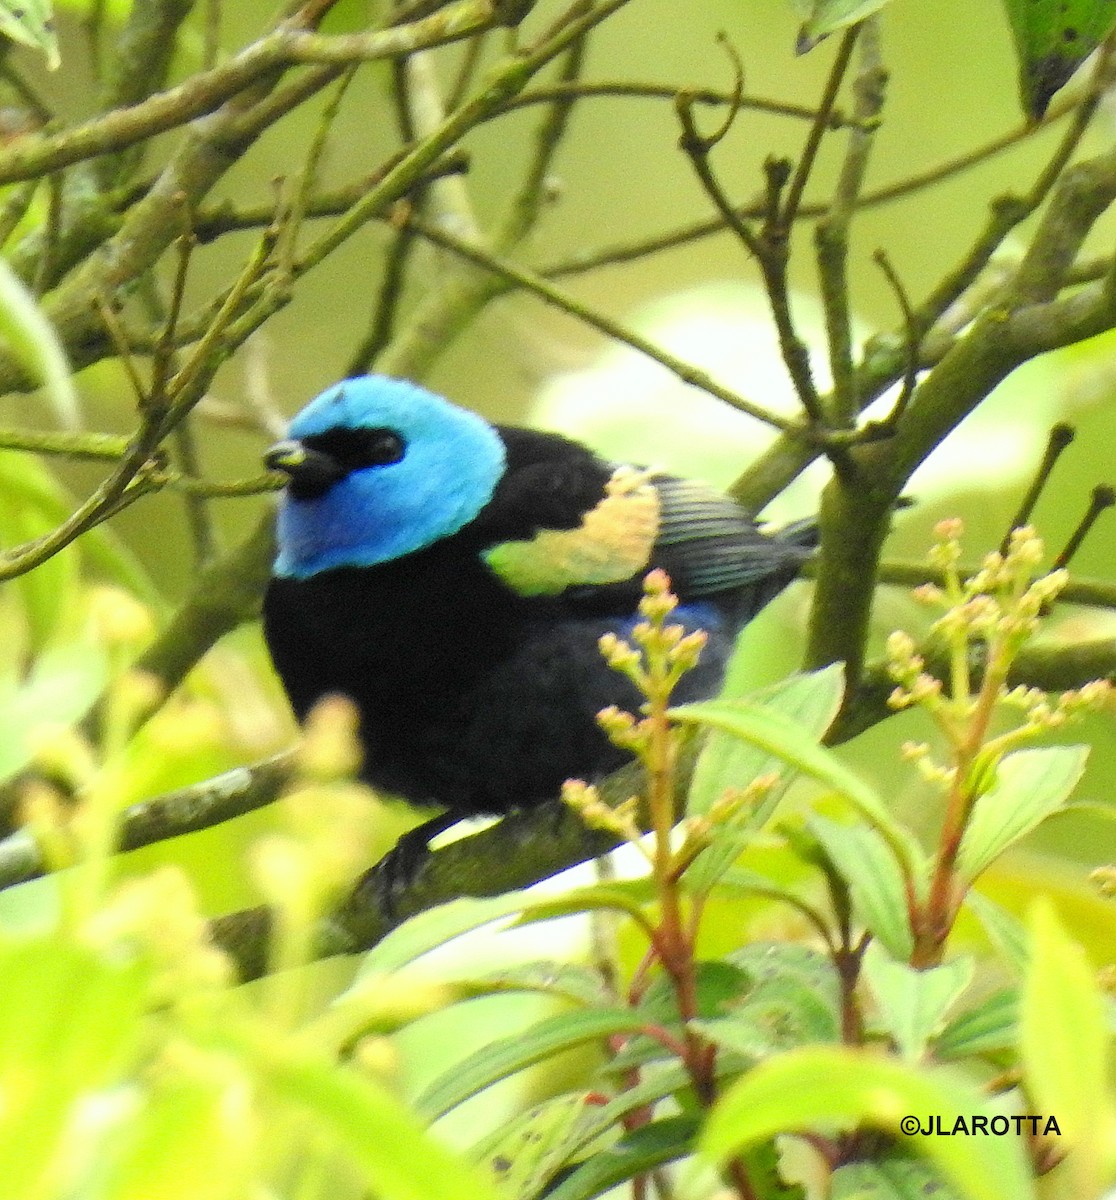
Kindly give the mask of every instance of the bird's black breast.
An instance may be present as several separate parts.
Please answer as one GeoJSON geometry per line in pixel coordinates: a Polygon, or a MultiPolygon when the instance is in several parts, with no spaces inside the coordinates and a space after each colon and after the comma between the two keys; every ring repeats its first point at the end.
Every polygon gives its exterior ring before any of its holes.
{"type": "MultiPolygon", "coordinates": [[[[373,567],[336,569],[303,580],[273,577],[264,601],[264,631],[271,655],[298,718],[302,720],[318,699],[333,692],[350,696],[359,708],[365,757],[364,777],[375,785],[419,803],[440,803],[463,811],[502,811],[514,804],[497,780],[490,789],[482,777],[501,770],[498,760],[510,748],[470,734],[490,719],[500,725],[496,707],[508,704],[520,709],[540,685],[516,668],[516,660],[540,631],[554,626],[555,601],[527,601],[506,589],[485,566],[468,539],[451,538],[420,552],[373,567]]],[[[548,656],[544,652],[535,666],[545,672],[548,656]]]]}

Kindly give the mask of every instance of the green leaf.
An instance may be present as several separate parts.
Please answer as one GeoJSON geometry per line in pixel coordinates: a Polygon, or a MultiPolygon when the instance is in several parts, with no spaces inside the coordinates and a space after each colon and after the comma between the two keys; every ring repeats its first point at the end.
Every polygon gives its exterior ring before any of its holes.
{"type": "MultiPolygon", "coordinates": [[[[816,672],[793,675],[773,686],[744,699],[729,700],[725,702],[779,713],[796,723],[812,741],[819,741],[836,717],[843,697],[844,681],[843,664],[837,663],[816,672]]],[[[708,737],[695,765],[687,807],[689,814],[704,814],[728,787],[742,787],[758,776],[780,768],[784,760],[759,746],[743,741],[729,733],[714,729],[708,737]]]]}
{"type": "Polygon", "coordinates": [[[55,70],[61,63],[50,0],[0,0],[0,32],[16,41],[41,51],[46,56],[48,68],[55,70]]]}
{"type": "Polygon", "coordinates": [[[859,825],[845,825],[814,814],[808,820],[808,826],[821,843],[849,887],[856,914],[865,927],[882,942],[894,959],[901,960],[909,958],[914,943],[910,925],[905,881],[891,849],[875,830],[859,825]]]}
{"type": "Polygon", "coordinates": [[[957,861],[958,870],[964,880],[970,883],[1009,847],[1035,828],[1047,817],[1062,808],[1083,774],[1088,754],[1087,746],[1051,746],[1021,750],[1007,755],[997,764],[993,786],[976,800],[962,839],[957,861]]]}
{"type": "Polygon", "coordinates": [[[635,1032],[646,1023],[645,1018],[629,1009],[581,1010],[559,1014],[536,1023],[521,1033],[490,1043],[434,1080],[416,1101],[416,1108],[429,1120],[436,1119],[469,1098],[495,1083],[564,1050],[619,1034],[635,1032]]]}
{"type": "MultiPolygon", "coordinates": [[[[1,451],[0,456],[0,489],[8,494],[9,502],[19,504],[35,512],[45,528],[62,523],[74,509],[73,499],[48,469],[32,455],[18,451],[1,451]]],[[[77,545],[90,563],[103,576],[131,592],[156,611],[166,611],[166,603],[137,558],[106,525],[98,525],[84,533],[77,545]]],[[[44,565],[31,574],[43,573],[44,565]]]]}
{"type": "Polygon", "coordinates": [[[929,1200],[955,1200],[957,1193],[943,1186],[938,1175],[923,1162],[909,1158],[892,1158],[868,1162],[854,1162],[838,1168],[831,1177],[829,1200],[929,1200]]]}
{"type": "Polygon", "coordinates": [[[552,961],[537,961],[529,963],[513,964],[477,974],[472,974],[466,979],[456,981],[468,995],[486,995],[507,992],[535,992],[566,1000],[584,1006],[603,1006],[608,1003],[609,995],[599,972],[581,964],[552,961]]]}
{"type": "Polygon", "coordinates": [[[393,930],[364,956],[355,983],[359,983],[372,974],[393,972],[456,938],[481,927],[518,914],[529,901],[527,893],[519,891],[492,898],[461,898],[417,914],[393,930]]]}
{"type": "MultiPolygon", "coordinates": [[[[0,258],[0,332],[19,363],[45,387],[57,418],[66,428],[75,429],[79,427],[79,402],[65,350],[54,328],[33,296],[5,259],[0,258]]],[[[0,33],[12,34],[4,17],[9,7],[5,0],[0,0],[0,33]]]]}
{"type": "Polygon", "coordinates": [[[274,1052],[269,1046],[255,1046],[256,1057],[268,1083],[277,1096],[304,1109],[314,1117],[321,1132],[333,1135],[360,1171],[367,1186],[379,1200],[426,1200],[435,1195],[441,1200],[500,1200],[497,1191],[483,1173],[430,1137],[417,1119],[386,1087],[367,1075],[328,1060],[305,1060],[274,1052]]]}
{"type": "Polygon", "coordinates": [[[882,9],[890,0],[794,0],[796,10],[804,19],[796,44],[796,51],[800,54],[807,52],[832,33],[861,21],[882,9]]]}
{"type": "MultiPolygon", "coordinates": [[[[696,963],[695,989],[697,1004],[697,1015],[704,1017],[720,1016],[730,1005],[739,1001],[752,986],[754,977],[749,971],[727,960],[707,960],[696,963]]],[[[638,1010],[645,1023],[666,1024],[680,1024],[682,1020],[678,1005],[677,991],[669,977],[664,972],[654,978],[641,999],[638,1010]]]]}
{"type": "MultiPolygon", "coordinates": [[[[16,451],[0,451],[0,532],[5,550],[35,540],[53,531],[60,518],[55,506],[43,503],[44,494],[56,497],[61,493],[48,469],[34,456],[16,451]]],[[[29,649],[32,654],[38,653],[55,633],[67,612],[74,608],[79,586],[78,559],[74,550],[66,548],[33,570],[17,577],[13,582],[20,595],[27,625],[29,649]]]]}
{"type": "Polygon", "coordinates": [[[1022,922],[996,902],[974,890],[969,890],[964,901],[980,922],[993,945],[1017,977],[1022,977],[1029,959],[1029,950],[1026,930],[1022,922]]]}
{"type": "Polygon", "coordinates": [[[905,1063],[845,1047],[812,1047],[795,1050],[764,1062],[735,1083],[713,1107],[699,1142],[699,1153],[718,1165],[745,1148],[785,1132],[835,1125],[848,1129],[865,1123],[902,1137],[903,1148],[928,1158],[969,1200],[1034,1200],[1031,1170],[1018,1137],[904,1136],[900,1122],[905,1117],[926,1121],[928,1115],[940,1116],[943,1127],[952,1129],[955,1117],[989,1112],[986,1096],[963,1076],[948,1069],[915,1068],[905,1063]]]}
{"type": "Polygon", "coordinates": [[[651,903],[656,899],[653,882],[650,878],[636,878],[628,880],[613,880],[606,884],[594,884],[572,889],[562,894],[546,896],[530,894],[521,914],[515,923],[517,927],[574,915],[581,915],[594,910],[610,910],[626,913],[638,920],[643,916],[643,906],[651,903]]]}
{"type": "Polygon", "coordinates": [[[1076,1195],[1097,1195],[1116,1175],[1116,1112],[1108,1067],[1110,1040],[1105,999],[1082,948],[1064,931],[1048,898],[1039,896],[1032,905],[1028,923],[1031,935],[1031,954],[1024,981],[1020,1018],[1020,1044],[1028,1093],[1039,1112],[1056,1117],[1061,1132],[1060,1143],[1070,1150],[1066,1166],[1077,1182],[1076,1195]]]}
{"type": "Polygon", "coordinates": [[[920,873],[921,855],[913,838],[890,814],[879,795],[832,752],[817,745],[815,739],[795,721],[781,713],[766,710],[744,701],[711,700],[672,708],[669,713],[675,720],[699,724],[728,733],[767,752],[837,793],[881,833],[897,859],[913,877],[920,873]]]}
{"type": "MultiPolygon", "coordinates": [[[[741,787],[758,777],[786,767],[784,761],[767,750],[715,728],[709,734],[696,762],[687,803],[688,814],[704,814],[729,787],[741,787]]],[[[743,701],[728,701],[756,705],[766,711],[779,713],[796,723],[811,740],[819,741],[838,713],[844,690],[844,664],[837,663],[813,673],[793,675],[743,701]]],[[[715,829],[715,842],[704,851],[686,873],[686,886],[697,892],[706,892],[739,857],[753,834],[769,819],[790,780],[789,775],[770,791],[758,807],[715,829]]]]}
{"type": "Polygon", "coordinates": [[[1028,116],[1036,120],[1043,116],[1053,95],[1067,82],[1075,70],[1099,45],[1116,21],[1110,0],[1003,0],[1013,35],[1018,65],[1022,106],[1028,116]]]}
{"type": "Polygon", "coordinates": [[[86,712],[103,689],[108,677],[107,659],[103,648],[91,636],[50,647],[38,656],[26,681],[18,685],[10,680],[0,678],[0,764],[0,783],[8,779],[27,766],[33,757],[36,734],[46,727],[75,722],[86,712]]]}
{"type": "Polygon", "coordinates": [[[239,1099],[250,1083],[246,1076],[225,1068],[201,1074],[199,1054],[193,1076],[181,1071],[162,1072],[144,1103],[102,1142],[109,1158],[102,1175],[88,1194],[103,1200],[199,1200],[235,1200],[250,1191],[256,1146],[256,1130],[251,1109],[239,1099]]]}
{"type": "Polygon", "coordinates": [[[355,981],[359,983],[369,975],[393,972],[455,939],[482,927],[512,918],[519,924],[555,919],[596,909],[615,909],[636,916],[641,915],[641,904],[653,898],[647,881],[641,879],[577,888],[557,897],[521,890],[490,898],[461,898],[420,913],[398,926],[365,955],[355,981]]]}
{"type": "Polygon", "coordinates": [[[863,960],[865,977],[877,1001],[880,1017],[904,1059],[915,1064],[921,1060],[929,1043],[943,1028],[946,1014],[970,986],[975,972],[975,961],[970,957],[961,957],[934,968],[917,971],[906,962],[889,958],[878,942],[868,947],[863,960]]]}
{"type": "Polygon", "coordinates": [[[686,1115],[665,1118],[640,1127],[613,1146],[595,1154],[555,1187],[546,1193],[547,1200],[589,1200],[629,1180],[690,1154],[699,1125],[697,1118],[686,1115]]]}
{"type": "Polygon", "coordinates": [[[812,948],[789,943],[754,943],[730,954],[729,961],[746,972],[753,982],[742,994],[723,1005],[724,1015],[693,1023],[718,1045],[735,1051],[752,1061],[798,1045],[840,1040],[840,985],[830,957],[812,948]]]}
{"type": "Polygon", "coordinates": [[[480,1145],[470,1150],[470,1157],[488,1170],[505,1200],[530,1200],[540,1194],[548,1183],[574,1152],[585,1116],[598,1107],[589,1103],[584,1092],[560,1095],[534,1107],[509,1124],[501,1126],[480,1145]]]}
{"type": "Polygon", "coordinates": [[[62,1140],[80,1104],[115,1081],[139,1048],[142,1033],[141,1016],[146,997],[146,971],[136,963],[109,963],[91,950],[53,937],[0,944],[0,1094],[4,1099],[0,1120],[0,1174],[6,1195],[14,1197],[41,1195],[38,1189],[50,1165],[58,1162],[62,1140]]]}
{"type": "Polygon", "coordinates": [[[935,1041],[935,1055],[942,1059],[964,1059],[1013,1048],[1018,1040],[1019,996],[1016,988],[1005,988],[987,997],[979,1004],[957,1016],[944,1027],[935,1041]]]}
{"type": "MultiPolygon", "coordinates": [[[[637,1084],[620,1091],[605,1104],[587,1106],[570,1147],[571,1154],[579,1153],[592,1142],[618,1126],[624,1117],[670,1096],[691,1095],[692,1079],[687,1069],[675,1060],[640,1074],[637,1084]]],[[[714,1070],[717,1079],[740,1074],[743,1068],[741,1060],[730,1052],[717,1055],[714,1070]]]]}

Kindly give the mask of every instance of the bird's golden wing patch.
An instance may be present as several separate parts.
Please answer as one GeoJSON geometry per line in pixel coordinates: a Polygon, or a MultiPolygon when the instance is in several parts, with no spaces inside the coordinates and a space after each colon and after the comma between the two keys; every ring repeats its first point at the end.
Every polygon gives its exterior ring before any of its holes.
{"type": "Polygon", "coordinates": [[[579,527],[567,530],[541,529],[531,539],[503,542],[483,552],[487,564],[504,582],[522,595],[557,595],[568,587],[616,583],[627,579],[647,565],[659,530],[660,500],[651,480],[653,472],[624,465],[617,467],[606,484],[604,499],[585,514],[579,527]]]}

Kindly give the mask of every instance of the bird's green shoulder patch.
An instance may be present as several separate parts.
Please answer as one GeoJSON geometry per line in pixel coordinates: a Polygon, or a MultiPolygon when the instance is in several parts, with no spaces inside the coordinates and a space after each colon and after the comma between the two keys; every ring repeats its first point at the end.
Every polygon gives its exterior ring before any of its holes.
{"type": "Polygon", "coordinates": [[[660,503],[658,492],[651,480],[654,473],[624,465],[617,467],[608,481],[603,499],[585,514],[579,527],[568,530],[541,529],[530,539],[503,542],[484,551],[483,556],[489,567],[506,584],[522,595],[557,595],[570,586],[600,585],[621,582],[647,566],[659,531],[660,503]]]}

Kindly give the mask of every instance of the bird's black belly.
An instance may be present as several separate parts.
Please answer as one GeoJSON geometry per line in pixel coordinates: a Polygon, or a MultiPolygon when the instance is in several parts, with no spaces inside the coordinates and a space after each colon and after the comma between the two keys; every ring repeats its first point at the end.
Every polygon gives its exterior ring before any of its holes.
{"type": "MultiPolygon", "coordinates": [[[[277,668],[300,721],[321,696],[340,691],[358,704],[365,757],[362,775],[370,784],[419,804],[439,804],[458,814],[500,813],[555,798],[566,778],[600,778],[627,757],[610,745],[596,724],[595,714],[610,703],[636,710],[641,700],[628,680],[606,666],[596,645],[601,633],[620,629],[626,617],[579,613],[554,600],[526,600],[507,591],[475,557],[443,544],[382,566],[326,572],[307,580],[273,579],[265,603],[265,632],[277,668]]],[[[685,679],[682,699],[708,695],[718,686],[732,635],[715,633],[700,668],[685,679]]]]}

